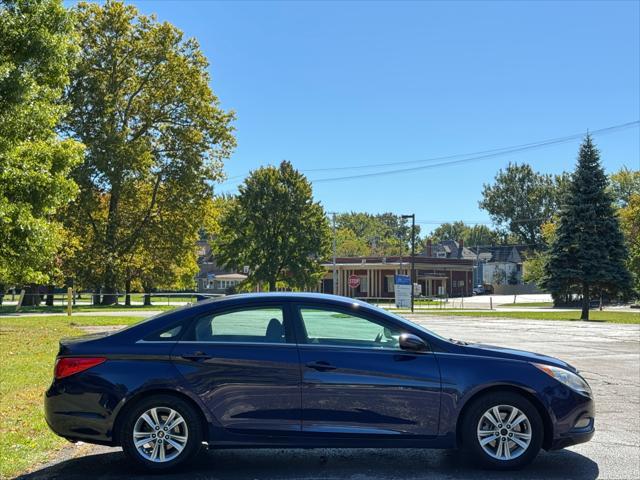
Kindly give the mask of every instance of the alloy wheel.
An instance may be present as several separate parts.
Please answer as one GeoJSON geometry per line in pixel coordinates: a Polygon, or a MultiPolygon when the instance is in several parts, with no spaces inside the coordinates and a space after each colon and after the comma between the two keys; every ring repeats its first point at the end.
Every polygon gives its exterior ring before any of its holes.
{"type": "Polygon", "coordinates": [[[516,407],[509,405],[496,405],[487,410],[480,418],[477,428],[477,436],[479,444],[485,453],[495,459],[503,461],[512,460],[522,455],[528,448],[531,443],[532,435],[531,423],[526,415],[516,407]]]}
{"type": "Polygon", "coordinates": [[[133,437],[134,446],[139,454],[147,460],[159,463],[168,462],[176,458],[184,449],[188,440],[188,430],[187,423],[179,412],[168,407],[153,407],[141,414],[134,424],[133,437]]]}

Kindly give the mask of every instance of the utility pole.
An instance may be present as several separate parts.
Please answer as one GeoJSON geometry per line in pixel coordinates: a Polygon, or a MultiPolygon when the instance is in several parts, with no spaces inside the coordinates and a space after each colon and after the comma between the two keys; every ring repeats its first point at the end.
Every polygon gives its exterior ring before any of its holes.
{"type": "Polygon", "coordinates": [[[402,219],[412,218],[411,237],[411,312],[414,313],[414,299],[415,267],[415,213],[410,215],[402,215],[402,219]]]}
{"type": "Polygon", "coordinates": [[[333,272],[332,270],[333,276],[332,284],[333,290],[333,294],[336,295],[338,291],[338,284],[337,286],[338,278],[336,260],[337,245],[336,234],[336,213],[331,211],[332,215],[333,237],[333,272]]]}

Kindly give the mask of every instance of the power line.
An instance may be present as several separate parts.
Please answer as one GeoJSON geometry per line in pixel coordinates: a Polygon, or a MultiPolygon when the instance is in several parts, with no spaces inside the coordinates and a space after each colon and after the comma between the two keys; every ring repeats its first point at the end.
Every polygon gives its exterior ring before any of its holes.
{"type": "MultiPolygon", "coordinates": [[[[342,180],[360,178],[371,176],[386,175],[442,166],[458,164],[487,158],[491,158],[516,152],[569,142],[584,137],[584,132],[570,135],[534,142],[458,154],[434,157],[417,160],[371,164],[352,165],[328,168],[306,169],[299,170],[303,173],[377,168],[381,167],[427,163],[443,160],[451,160],[459,158],[460,160],[407,169],[368,173],[341,177],[335,177],[315,180],[316,183],[342,180]]],[[[599,135],[611,133],[627,129],[640,124],[638,120],[596,130],[589,132],[593,135],[599,135]]],[[[235,180],[244,178],[247,174],[230,177],[219,185],[231,184],[235,180]]]]}
{"type": "MultiPolygon", "coordinates": [[[[566,143],[583,137],[585,135],[581,133],[544,141],[526,144],[510,148],[506,148],[499,151],[457,160],[442,162],[434,164],[408,168],[388,170],[380,172],[367,173],[354,175],[327,178],[312,180],[313,183],[323,183],[336,181],[340,181],[398,174],[411,172],[446,166],[456,165],[486,159],[493,158],[507,154],[536,149],[558,144],[566,143]]],[[[612,133],[636,126],[640,124],[640,120],[596,130],[590,132],[591,135],[600,135],[612,133]]]]}

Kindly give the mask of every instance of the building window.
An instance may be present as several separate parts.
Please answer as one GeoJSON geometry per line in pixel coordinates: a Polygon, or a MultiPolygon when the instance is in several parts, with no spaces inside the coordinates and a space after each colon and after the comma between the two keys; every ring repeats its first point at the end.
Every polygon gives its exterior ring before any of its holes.
{"type": "Polygon", "coordinates": [[[366,276],[360,276],[360,292],[363,293],[368,293],[368,277],[366,276]]]}
{"type": "Polygon", "coordinates": [[[386,280],[386,284],[387,288],[386,287],[387,292],[392,293],[396,292],[395,291],[394,284],[394,276],[392,275],[387,275],[385,276],[386,280]]]}

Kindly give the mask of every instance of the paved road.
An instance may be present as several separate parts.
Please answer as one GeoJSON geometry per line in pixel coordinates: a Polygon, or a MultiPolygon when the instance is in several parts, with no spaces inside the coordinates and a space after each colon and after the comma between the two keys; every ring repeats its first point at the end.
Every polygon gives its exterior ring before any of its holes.
{"type": "MultiPolygon", "coordinates": [[[[526,349],[561,357],[580,369],[593,387],[597,404],[596,435],[591,442],[555,452],[542,452],[531,466],[522,472],[501,474],[476,470],[461,453],[451,451],[342,449],[293,451],[289,450],[245,450],[213,451],[202,454],[186,471],[163,477],[173,479],[355,479],[510,479],[640,479],[640,326],[599,323],[489,319],[416,317],[416,321],[445,336],[526,349]]],[[[25,479],[66,479],[123,480],[133,477],[119,449],[100,447],[91,449],[81,457],[61,460],[21,477],[25,479]]],[[[141,476],[135,478],[158,478],[141,476]]]]}

